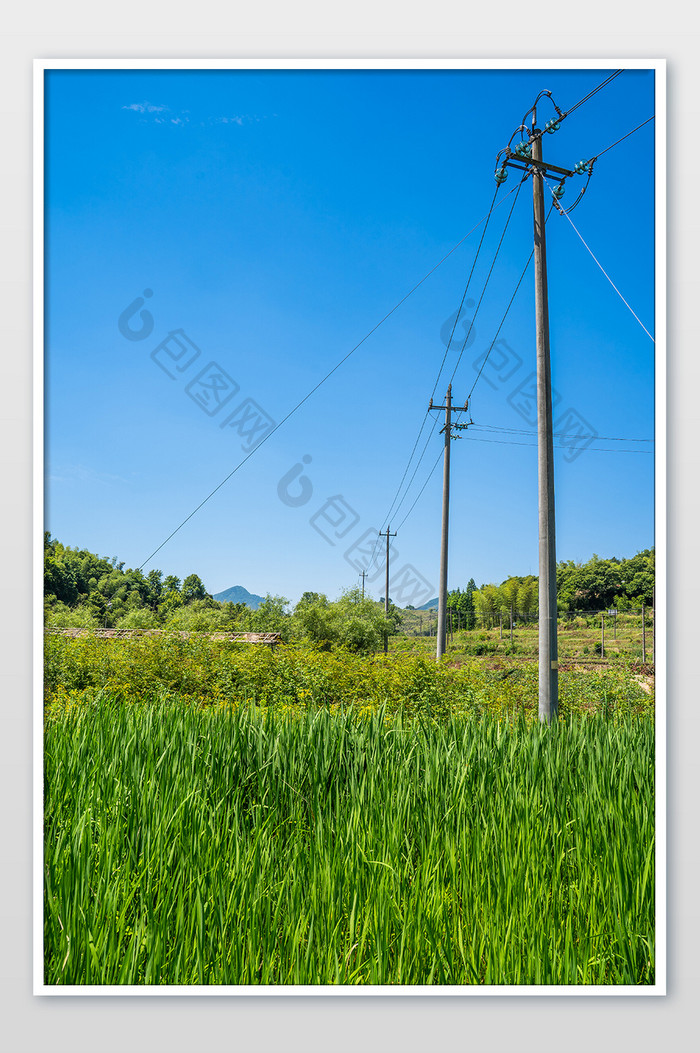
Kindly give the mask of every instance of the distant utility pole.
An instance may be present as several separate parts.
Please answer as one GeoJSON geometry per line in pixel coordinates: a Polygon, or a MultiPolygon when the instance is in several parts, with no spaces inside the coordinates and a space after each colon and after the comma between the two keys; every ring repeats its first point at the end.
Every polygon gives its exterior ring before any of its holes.
{"type": "Polygon", "coordinates": [[[643,664],[646,664],[646,641],[645,618],[645,606],[646,605],[642,604],[642,660],[643,664]]]}
{"type": "MultiPolygon", "coordinates": [[[[397,536],[395,531],[392,535],[388,524],[386,533],[379,531],[379,537],[386,536],[386,563],[385,586],[385,616],[388,621],[389,609],[389,558],[390,536],[397,536]]],[[[388,626],[384,636],[384,653],[388,653],[388,626]]]]}
{"type": "Polygon", "coordinates": [[[361,572],[362,578],[362,599],[364,599],[365,593],[365,581],[366,573],[364,570],[361,572]]]}
{"type": "MultiPolygon", "coordinates": [[[[496,180],[500,183],[506,179],[506,166],[531,173],[533,187],[537,376],[538,490],[539,525],[539,720],[546,722],[556,720],[558,712],[558,655],[553,444],[551,380],[545,228],[544,176],[553,175],[559,183],[554,192],[555,199],[563,194],[563,180],[576,173],[542,161],[542,130],[536,127],[536,105],[532,109],[532,124],[528,139],[517,144],[513,152],[507,147],[501,168],[496,170],[496,180]]],[[[547,132],[556,131],[559,125],[555,119],[544,126],[547,132]]]]}
{"type": "MultiPolygon", "coordinates": [[[[436,657],[438,661],[446,651],[446,618],[449,520],[450,458],[450,440],[457,437],[452,434],[453,429],[466,427],[466,425],[452,424],[452,399],[450,382],[446,395],[446,404],[442,406],[434,406],[431,398],[429,410],[445,410],[445,423],[441,431],[445,436],[443,475],[442,529],[440,571],[438,598],[438,615],[436,657]]],[[[466,400],[463,408],[458,408],[455,412],[465,412],[469,404],[466,400]]]]}

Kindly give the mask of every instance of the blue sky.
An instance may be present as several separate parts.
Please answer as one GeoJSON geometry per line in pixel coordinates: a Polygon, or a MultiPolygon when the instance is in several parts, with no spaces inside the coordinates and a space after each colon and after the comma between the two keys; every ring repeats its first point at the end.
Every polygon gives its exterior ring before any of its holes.
{"type": "MultiPolygon", "coordinates": [[[[490,209],[495,160],[541,89],[549,89],[563,111],[572,106],[613,71],[599,70],[51,71],[46,74],[46,528],[62,541],[139,566],[246,455],[245,418],[279,422],[490,209]]],[[[308,588],[333,596],[358,581],[359,541],[383,527],[424,416],[482,232],[480,225],[145,566],[183,577],[196,571],[213,593],[235,584],[296,599],[308,588]]],[[[553,213],[547,225],[554,420],[583,419],[598,436],[584,452],[556,449],[557,558],[628,555],[654,544],[654,345],[594,263],[565,217],[553,213]]],[[[449,587],[537,572],[537,490],[535,437],[521,389],[535,368],[533,271],[530,266],[471,398],[472,427],[453,443],[449,587]]],[[[652,335],[654,319],[654,122],[603,155],[571,220],[652,335]]],[[[545,157],[565,168],[600,152],[654,113],[654,72],[629,69],[569,116],[544,143],[545,157]]],[[[439,423],[391,528],[399,527],[392,567],[405,583],[416,572],[423,586],[396,585],[404,604],[437,595],[442,475],[439,464],[410,515],[402,523],[441,452],[439,423]]],[[[523,185],[453,384],[454,402],[464,402],[533,246],[530,182],[523,185]]],[[[492,214],[468,293],[466,318],[473,316],[514,196],[492,214]]],[[[466,333],[461,319],[435,395],[441,404],[466,333]]],[[[384,595],[383,572],[368,585],[371,595],[384,595]]],[[[570,205],[577,194],[571,180],[561,204],[570,205]]],[[[499,199],[517,184],[512,170],[499,199]]],[[[543,100],[544,121],[554,113],[543,100]]]]}

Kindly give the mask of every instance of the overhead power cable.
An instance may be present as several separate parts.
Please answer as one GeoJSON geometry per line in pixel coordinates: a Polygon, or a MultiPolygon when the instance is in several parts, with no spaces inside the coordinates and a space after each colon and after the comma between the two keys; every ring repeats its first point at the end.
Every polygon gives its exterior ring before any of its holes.
{"type": "Polygon", "coordinates": [[[453,370],[450,383],[453,382],[482,302],[492,274],[519,195],[520,190],[529,174],[525,174],[517,186],[514,200],[507,218],[499,241],[488,273],[484,283],[480,297],[475,309],[468,331],[466,335],[456,364],[453,370]]]}
{"type": "MultiPolygon", "coordinates": [[[[537,433],[531,429],[522,429],[494,426],[495,425],[477,424],[472,422],[470,425],[470,430],[504,433],[505,434],[516,434],[535,437],[537,433]]],[[[653,443],[656,441],[651,438],[629,437],[617,437],[596,435],[595,438],[599,440],[623,442],[644,442],[653,443]]],[[[560,432],[553,432],[554,437],[564,438],[568,436],[574,437],[574,433],[560,432]]]]}
{"type": "Polygon", "coordinates": [[[646,120],[606,148],[594,156],[591,160],[594,161],[626,139],[654,119],[654,114],[646,120]]]}
{"type": "Polygon", "coordinates": [[[600,84],[562,114],[561,120],[562,119],[568,116],[585,103],[617,77],[624,72],[624,69],[617,69],[600,84]]]}
{"type": "MultiPolygon", "coordinates": [[[[431,401],[435,394],[470,285],[481,250],[491,215],[508,197],[515,193],[516,201],[521,184],[517,185],[496,205],[496,198],[499,189],[497,185],[474,258],[455,319],[436,378],[431,397],[431,401]]],[[[422,420],[414,443],[403,473],[387,513],[382,521],[382,527],[387,526],[391,517],[401,507],[423,458],[435,427],[435,420],[405,492],[398,505],[396,503],[411,465],[429,414],[427,409],[422,420]]],[[[379,539],[378,535],[365,571],[369,573],[375,560],[379,539]]],[[[478,308],[473,319],[462,349],[462,353],[468,340],[478,308]]],[[[509,214],[506,226],[511,218],[509,214]]]]}
{"type": "MultiPolygon", "coordinates": [[[[536,448],[538,444],[522,442],[511,440],[490,439],[476,436],[470,436],[468,435],[464,437],[469,441],[473,441],[497,444],[501,444],[512,445],[536,448]]],[[[630,453],[651,454],[652,450],[628,450],[621,448],[606,448],[594,447],[590,445],[582,448],[582,451],[621,453],[630,453]]],[[[571,449],[571,444],[563,444],[553,443],[554,448],[563,449],[571,449]]]]}
{"type": "Polygon", "coordinates": [[[403,526],[415,507],[427,486],[435,471],[443,455],[443,450],[441,449],[438,453],[436,460],[429,474],[409,510],[397,528],[397,532],[403,526]]]}
{"type": "MultiPolygon", "coordinates": [[[[561,111],[555,102],[550,91],[543,91],[539,93],[533,105],[526,113],[520,126],[516,131],[526,130],[525,123],[528,117],[533,111],[542,97],[548,96],[557,113],[557,125],[609,84],[617,77],[625,71],[619,68],[577,102],[570,107],[565,111],[561,111]]],[[[541,138],[546,129],[544,128],[535,133],[531,133],[530,137],[530,141],[541,138]]]]}
{"type": "MultiPolygon", "coordinates": [[[[497,184],[488,217],[484,227],[480,241],[473,261],[451,332],[447,342],[442,360],[431,395],[431,401],[434,398],[445,363],[454,335],[471,282],[480,253],[488,226],[488,220],[494,208],[496,197],[500,188],[497,184]]],[[[514,203],[517,198],[519,192],[520,186],[512,188],[511,194],[515,190],[515,196],[514,203]]],[[[465,340],[465,344],[469,336],[473,322],[473,318],[469,331],[465,340]]]]}
{"type": "MultiPolygon", "coordinates": [[[[382,524],[387,524],[392,515],[396,515],[406,499],[428,447],[438,420],[434,420],[413,473],[400,500],[396,504],[426,422],[428,411],[426,411],[415,443],[405,470],[389,511],[382,524]]],[[[470,336],[496,262],[518,198],[520,189],[527,178],[526,174],[514,189],[515,195],[477,304],[451,377],[451,383],[454,378],[470,336]]],[[[431,401],[435,394],[457,323],[483,242],[483,234],[470,273],[458,313],[436,380],[431,397],[431,401]]],[[[377,553],[378,543],[377,537],[365,572],[370,571],[377,553]]]]}
{"type": "Polygon", "coordinates": [[[502,204],[510,195],[516,191],[515,187],[501,199],[498,205],[492,204],[488,212],[400,299],[357,343],[267,434],[198,505],[194,508],[150,555],[142,562],[138,569],[142,570],[153,558],[239,470],[309,399],[368,339],[386,321],[393,315],[396,311],[484,222],[488,222],[492,212],[502,204]]]}

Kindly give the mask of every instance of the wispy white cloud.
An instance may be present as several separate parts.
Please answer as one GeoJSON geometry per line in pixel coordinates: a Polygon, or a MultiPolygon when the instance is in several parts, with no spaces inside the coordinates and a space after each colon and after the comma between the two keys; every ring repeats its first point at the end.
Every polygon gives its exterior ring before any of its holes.
{"type": "MultiPolygon", "coordinates": [[[[136,102],[122,106],[122,110],[127,110],[139,114],[142,122],[147,121],[158,124],[169,124],[180,126],[190,123],[190,112],[186,110],[177,112],[173,111],[167,106],[153,104],[145,100],[144,102],[136,102]]],[[[199,121],[200,126],[220,124],[242,126],[263,121],[268,119],[268,115],[259,116],[254,114],[231,114],[233,115],[211,116],[199,121]]],[[[274,113],[271,117],[277,117],[274,113]]]]}
{"type": "Polygon", "coordinates": [[[219,124],[235,124],[239,126],[249,123],[258,123],[269,118],[266,114],[262,116],[246,114],[241,115],[221,116],[208,118],[208,123],[219,124]]]}
{"type": "Polygon", "coordinates": [[[112,485],[117,484],[130,485],[129,481],[121,476],[101,471],[79,464],[58,465],[54,470],[49,472],[46,480],[50,483],[74,483],[112,485]]]}
{"type": "Polygon", "coordinates": [[[134,103],[122,106],[122,109],[129,110],[144,114],[161,113],[168,111],[169,108],[165,106],[152,104],[146,101],[142,103],[134,103]]]}

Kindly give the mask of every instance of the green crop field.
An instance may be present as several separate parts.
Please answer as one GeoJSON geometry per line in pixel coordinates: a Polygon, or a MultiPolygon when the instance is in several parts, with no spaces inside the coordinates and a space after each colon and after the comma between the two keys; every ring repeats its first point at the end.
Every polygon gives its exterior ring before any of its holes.
{"type": "Polygon", "coordinates": [[[654,698],[630,667],[562,674],[561,720],[551,728],[536,722],[537,667],[491,668],[476,660],[437,664],[417,655],[365,657],[287,648],[274,651],[204,640],[110,640],[47,638],[45,724],[44,982],[51,985],[149,984],[309,985],[650,984],[654,983],[654,698]]]}

